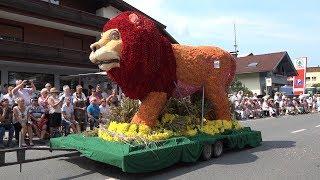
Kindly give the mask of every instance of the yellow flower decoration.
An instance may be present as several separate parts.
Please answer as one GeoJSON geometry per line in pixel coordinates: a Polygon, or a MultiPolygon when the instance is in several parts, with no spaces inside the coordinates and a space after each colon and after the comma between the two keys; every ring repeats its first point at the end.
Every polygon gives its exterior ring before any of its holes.
{"type": "MultiPolygon", "coordinates": [[[[198,134],[198,130],[203,133],[211,135],[215,135],[223,133],[227,130],[238,130],[242,128],[242,127],[238,121],[217,120],[211,121],[205,119],[203,127],[199,125],[195,126],[191,124],[187,124],[185,130],[181,132],[175,132],[162,128],[152,130],[149,126],[143,124],[119,123],[115,122],[111,122],[107,128],[101,127],[98,131],[98,137],[104,140],[109,141],[125,141],[129,140],[130,141],[135,139],[141,141],[141,139],[144,141],[157,141],[164,140],[168,139],[172,137],[185,136],[190,137],[194,136],[198,134]]],[[[168,123],[173,122],[177,118],[179,118],[179,115],[169,114],[165,114],[162,119],[162,121],[168,123]]],[[[187,117],[187,115],[184,119],[192,121],[189,119],[195,117],[187,117]]]]}

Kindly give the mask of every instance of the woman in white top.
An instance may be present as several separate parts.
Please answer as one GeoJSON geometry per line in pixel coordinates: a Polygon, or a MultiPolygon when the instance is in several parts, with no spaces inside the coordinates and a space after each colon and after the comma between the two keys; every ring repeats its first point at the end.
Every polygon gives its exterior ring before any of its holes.
{"type": "Polygon", "coordinates": [[[16,83],[16,87],[12,89],[12,93],[18,98],[23,98],[24,100],[25,105],[28,106],[31,104],[31,96],[36,90],[36,88],[33,82],[31,81],[28,82],[28,80],[17,80],[16,83]],[[27,86],[26,86],[29,82],[31,86],[31,88],[27,88],[27,86]]]}
{"type": "Polygon", "coordinates": [[[109,121],[110,109],[109,105],[107,103],[108,99],[107,101],[104,97],[100,102],[101,102],[101,105],[99,106],[100,112],[100,121],[102,124],[106,124],[110,122],[107,121],[109,121]]]}
{"type": "Polygon", "coordinates": [[[74,133],[79,133],[80,131],[80,127],[77,121],[75,121],[74,110],[73,105],[71,103],[71,99],[70,97],[66,97],[65,99],[65,103],[63,105],[61,110],[62,112],[62,123],[65,129],[65,134],[67,135],[69,134],[70,126],[74,133]]]}
{"type": "Polygon", "coordinates": [[[3,99],[8,99],[10,107],[14,107],[13,106],[15,103],[14,95],[13,95],[12,91],[14,87],[13,86],[9,86],[8,89],[8,93],[3,96],[3,99]]]}
{"type": "Polygon", "coordinates": [[[33,134],[31,125],[28,122],[28,110],[26,106],[25,107],[25,102],[23,98],[16,98],[17,104],[18,105],[13,108],[13,120],[20,123],[22,127],[21,131],[22,135],[21,142],[23,147],[27,146],[24,140],[27,132],[28,134],[30,143],[30,147],[34,145],[33,140],[33,134]]]}
{"type": "Polygon", "coordinates": [[[265,116],[270,116],[269,111],[269,107],[270,109],[267,99],[264,99],[261,107],[263,112],[265,116]]]}

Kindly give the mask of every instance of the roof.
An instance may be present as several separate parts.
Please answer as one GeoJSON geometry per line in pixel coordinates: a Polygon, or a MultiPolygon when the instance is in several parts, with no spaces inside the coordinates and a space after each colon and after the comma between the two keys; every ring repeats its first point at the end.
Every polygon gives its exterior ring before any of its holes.
{"type": "Polygon", "coordinates": [[[279,63],[286,57],[290,60],[291,65],[294,67],[289,56],[288,56],[287,52],[283,51],[284,52],[279,52],[264,54],[257,55],[253,55],[252,53],[247,56],[243,57],[239,57],[236,62],[237,62],[236,74],[254,73],[257,72],[267,72],[275,70],[279,63]]]}
{"type": "Polygon", "coordinates": [[[317,67],[307,67],[307,72],[320,72],[320,67],[319,66],[317,67]]]}

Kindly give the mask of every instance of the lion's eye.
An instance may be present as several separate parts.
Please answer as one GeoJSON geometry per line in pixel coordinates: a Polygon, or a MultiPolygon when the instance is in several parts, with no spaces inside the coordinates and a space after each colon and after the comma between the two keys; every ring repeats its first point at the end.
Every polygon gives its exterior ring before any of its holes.
{"type": "Polygon", "coordinates": [[[120,33],[117,31],[113,31],[112,33],[111,31],[110,38],[110,39],[115,40],[119,40],[120,38],[120,33]]]}

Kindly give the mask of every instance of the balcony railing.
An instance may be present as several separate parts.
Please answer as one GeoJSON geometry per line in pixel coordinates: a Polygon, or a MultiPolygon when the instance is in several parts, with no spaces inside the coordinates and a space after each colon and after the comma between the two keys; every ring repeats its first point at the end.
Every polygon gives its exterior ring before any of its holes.
{"type": "Polygon", "coordinates": [[[80,25],[85,26],[91,27],[95,29],[100,30],[108,19],[103,17],[98,16],[94,14],[63,6],[57,5],[43,1],[35,0],[0,0],[0,6],[4,7],[4,8],[8,9],[16,10],[20,12],[24,12],[33,14],[56,20],[61,20],[66,21],[80,25]]]}
{"type": "Polygon", "coordinates": [[[45,63],[74,66],[90,68],[96,68],[96,66],[91,63],[89,59],[89,52],[82,51],[78,50],[74,50],[56,47],[46,46],[30,43],[21,42],[17,41],[3,40],[0,39],[0,57],[7,57],[13,59],[15,58],[20,59],[26,59],[39,62],[45,63]]]}

